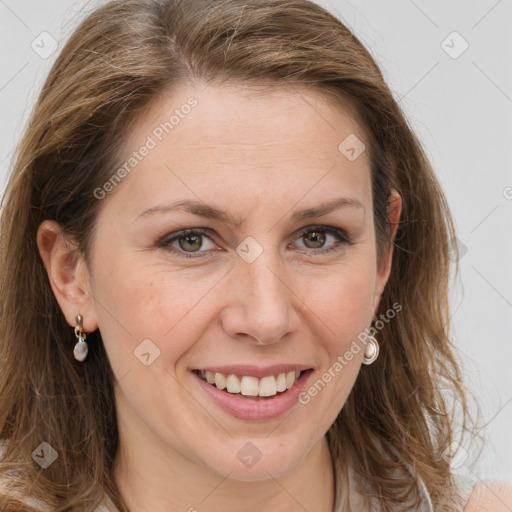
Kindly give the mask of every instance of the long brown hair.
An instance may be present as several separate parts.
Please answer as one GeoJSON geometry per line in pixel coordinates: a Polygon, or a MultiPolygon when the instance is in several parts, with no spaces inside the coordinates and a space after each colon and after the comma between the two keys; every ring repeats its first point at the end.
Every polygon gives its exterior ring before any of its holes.
{"type": "Polygon", "coordinates": [[[380,313],[399,303],[404,309],[378,334],[382,353],[374,364],[360,372],[351,394],[327,435],[333,457],[341,464],[348,453],[355,453],[355,470],[381,500],[382,511],[397,510],[413,484],[409,475],[397,480],[396,471],[408,464],[425,483],[437,512],[457,510],[451,469],[443,454],[455,439],[453,402],[459,405],[459,420],[464,430],[470,415],[455,351],[448,337],[450,318],[447,292],[450,273],[450,252],[454,231],[446,201],[427,158],[370,54],[348,28],[324,9],[306,0],[125,0],[111,2],[90,14],[79,26],[60,53],[42,89],[17,152],[15,164],[3,200],[0,233],[0,440],[6,443],[0,467],[0,477],[11,489],[0,496],[1,510],[38,510],[16,500],[14,489],[46,504],[54,511],[92,510],[107,493],[120,510],[127,510],[113,479],[113,466],[119,446],[114,395],[115,380],[98,331],[88,335],[90,355],[82,365],[73,359],[74,336],[53,294],[35,241],[38,227],[44,219],[55,220],[88,261],[98,212],[102,204],[94,194],[119,166],[120,147],[129,127],[159,94],[191,81],[222,83],[281,85],[331,92],[352,109],[368,135],[378,256],[390,243],[387,210],[390,191],[396,188],[403,200],[402,214],[396,237],[391,274],[380,303],[380,313]],[[32,452],[45,441],[59,454],[57,460],[44,470],[32,460],[32,452]]]}

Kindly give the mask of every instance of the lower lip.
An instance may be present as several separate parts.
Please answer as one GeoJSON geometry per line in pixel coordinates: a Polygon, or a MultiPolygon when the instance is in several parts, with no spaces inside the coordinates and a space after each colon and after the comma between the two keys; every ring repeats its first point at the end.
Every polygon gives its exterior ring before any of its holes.
{"type": "Polygon", "coordinates": [[[250,421],[260,421],[271,420],[279,417],[285,413],[298,403],[298,397],[304,387],[312,371],[311,369],[304,371],[292,387],[285,392],[279,393],[271,397],[259,399],[242,398],[219,389],[203,380],[198,374],[192,372],[201,388],[207,393],[210,398],[226,412],[235,418],[250,421]]]}

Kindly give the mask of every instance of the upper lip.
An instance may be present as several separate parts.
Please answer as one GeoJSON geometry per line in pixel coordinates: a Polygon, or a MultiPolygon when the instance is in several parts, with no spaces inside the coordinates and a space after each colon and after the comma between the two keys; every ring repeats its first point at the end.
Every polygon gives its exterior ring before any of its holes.
{"type": "Polygon", "coordinates": [[[231,374],[245,376],[252,376],[260,378],[267,376],[276,375],[292,371],[304,371],[312,368],[310,366],[299,364],[276,364],[268,366],[260,366],[241,364],[235,365],[207,366],[199,368],[195,370],[210,371],[216,373],[222,373],[227,375],[231,374]]]}

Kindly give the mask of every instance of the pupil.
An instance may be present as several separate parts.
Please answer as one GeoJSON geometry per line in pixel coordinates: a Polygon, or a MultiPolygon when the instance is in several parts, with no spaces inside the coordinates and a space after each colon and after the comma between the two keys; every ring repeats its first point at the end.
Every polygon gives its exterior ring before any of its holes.
{"type": "Polygon", "coordinates": [[[318,248],[322,246],[325,242],[325,234],[323,233],[312,232],[305,235],[310,237],[313,244],[318,244],[313,247],[314,248],[318,248]]]}
{"type": "Polygon", "coordinates": [[[186,251],[187,251],[187,249],[191,250],[188,252],[194,252],[198,250],[201,246],[201,236],[189,234],[184,236],[179,239],[179,244],[181,248],[182,249],[186,251]],[[183,240],[185,240],[187,244],[189,244],[194,247],[184,247],[183,240]]]}

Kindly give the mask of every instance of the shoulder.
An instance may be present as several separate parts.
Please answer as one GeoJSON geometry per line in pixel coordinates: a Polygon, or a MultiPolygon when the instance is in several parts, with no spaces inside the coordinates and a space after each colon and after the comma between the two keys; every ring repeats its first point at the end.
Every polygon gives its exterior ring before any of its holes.
{"type": "Polygon", "coordinates": [[[512,481],[478,481],[474,486],[468,501],[463,512],[510,512],[512,509],[512,481]]]}

